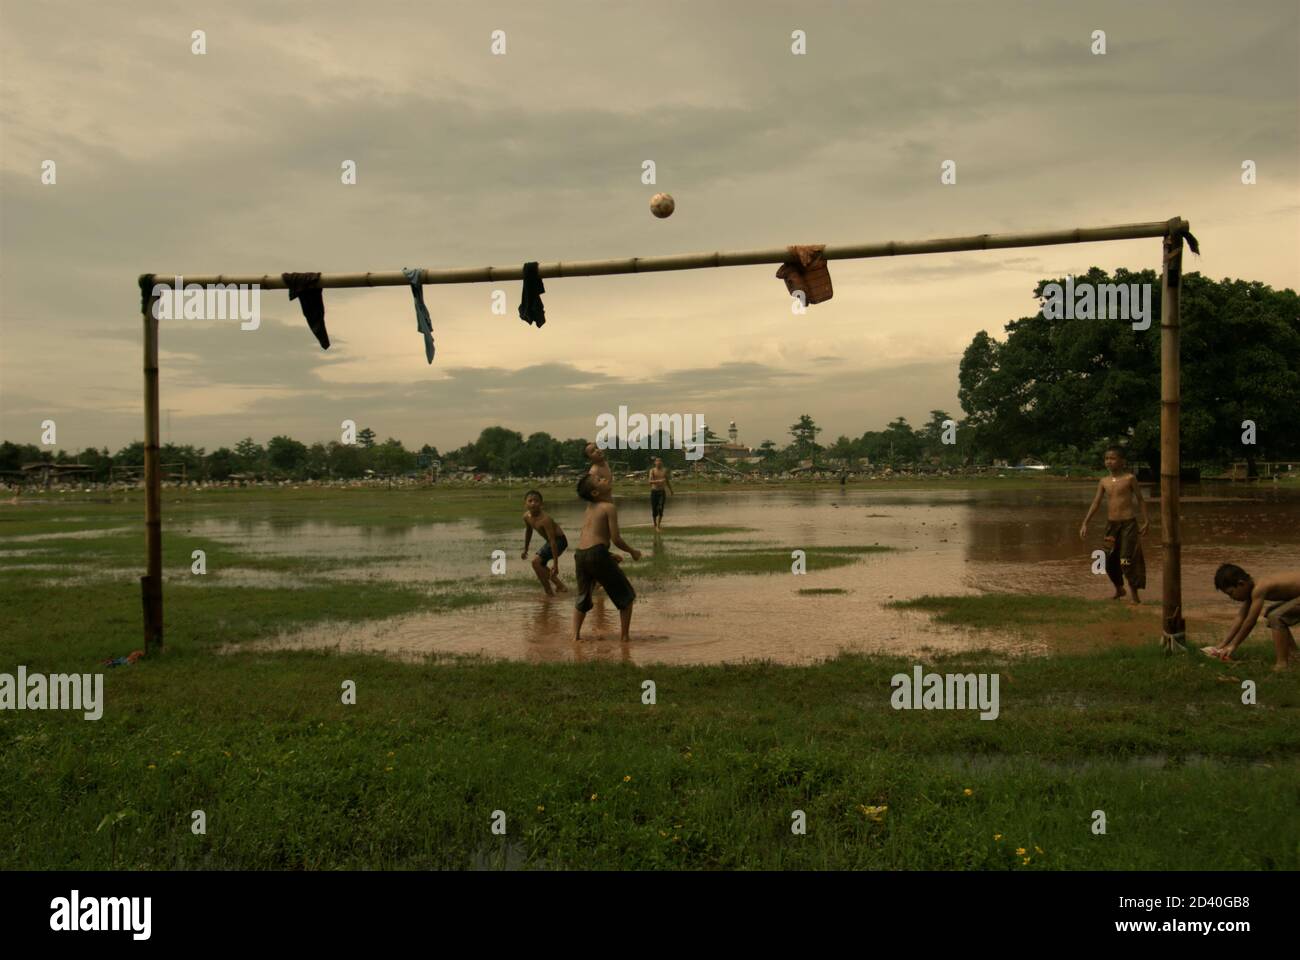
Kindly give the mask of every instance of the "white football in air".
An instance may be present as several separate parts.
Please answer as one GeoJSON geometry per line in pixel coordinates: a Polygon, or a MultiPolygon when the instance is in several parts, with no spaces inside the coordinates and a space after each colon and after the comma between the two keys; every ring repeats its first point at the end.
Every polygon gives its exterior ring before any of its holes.
{"type": "Polygon", "coordinates": [[[653,196],[650,202],[650,208],[654,216],[661,219],[669,217],[675,211],[675,203],[673,197],[666,193],[658,193],[653,196]]]}

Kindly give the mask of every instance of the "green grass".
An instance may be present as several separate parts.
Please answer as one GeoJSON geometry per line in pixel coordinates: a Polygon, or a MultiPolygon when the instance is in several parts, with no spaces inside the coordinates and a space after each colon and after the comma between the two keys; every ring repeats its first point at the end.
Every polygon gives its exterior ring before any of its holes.
{"type": "Polygon", "coordinates": [[[893,711],[888,704],[891,674],[910,670],[913,660],[848,657],[814,667],[650,667],[457,661],[411,665],[370,657],[305,653],[215,657],[184,643],[159,660],[108,672],[105,716],[95,723],[66,714],[0,714],[1,867],[9,868],[436,869],[502,864],[558,868],[1297,869],[1300,829],[1293,811],[1300,787],[1294,683],[1260,674],[1260,707],[1245,708],[1213,664],[1158,653],[1008,662],[977,655],[928,662],[941,671],[997,670],[1003,679],[1001,717],[987,722],[969,714],[893,711]],[[494,838],[489,829],[493,810],[506,811],[508,836],[494,838]],[[127,810],[114,846],[103,816],[127,810]],[[350,678],[358,687],[355,707],[340,703],[340,685],[350,678]],[[793,810],[807,813],[808,835],[790,834],[793,810]],[[1091,834],[1092,810],[1106,812],[1108,834],[1091,834]],[[645,678],[657,682],[657,704],[640,703],[645,678]],[[207,835],[190,833],[191,812],[207,815],[207,835]],[[889,807],[879,824],[863,814],[862,805],[889,807]],[[1028,867],[1011,853],[1016,845],[1032,851],[1028,867]]]}
{"type": "Polygon", "coordinates": [[[1107,619],[1117,613],[1122,615],[1131,613],[1130,608],[1112,602],[1072,597],[1001,593],[963,596],[937,596],[927,595],[904,601],[895,601],[886,605],[894,608],[922,610],[931,613],[934,620],[940,623],[995,630],[1010,627],[1027,627],[1068,623],[1096,623],[1107,619]]]}
{"type": "MultiPolygon", "coordinates": [[[[794,561],[789,550],[761,548],[748,549],[733,549],[706,554],[656,555],[645,554],[640,564],[629,568],[629,572],[654,580],[706,576],[790,574],[794,561]]],[[[864,555],[889,551],[891,547],[863,546],[810,547],[804,550],[807,573],[823,571],[855,563],[864,555]]]]}

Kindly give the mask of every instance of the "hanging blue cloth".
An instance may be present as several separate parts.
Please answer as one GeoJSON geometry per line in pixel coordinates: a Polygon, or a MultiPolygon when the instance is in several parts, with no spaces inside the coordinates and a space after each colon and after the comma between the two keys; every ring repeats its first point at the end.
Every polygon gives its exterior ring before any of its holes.
{"type": "Polygon", "coordinates": [[[403,268],[402,272],[407,279],[411,287],[414,300],[417,319],[417,330],[423,334],[424,340],[426,360],[431,365],[435,354],[435,347],[432,335],[432,327],[430,315],[424,301],[419,269],[403,268]]]}

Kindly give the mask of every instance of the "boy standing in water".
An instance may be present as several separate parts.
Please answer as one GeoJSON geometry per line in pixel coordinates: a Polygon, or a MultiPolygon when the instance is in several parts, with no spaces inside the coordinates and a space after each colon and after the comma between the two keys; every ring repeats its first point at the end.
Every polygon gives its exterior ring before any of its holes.
{"type": "Polygon", "coordinates": [[[1300,623],[1300,570],[1292,570],[1265,577],[1257,582],[1241,568],[1232,564],[1222,564],[1215,573],[1215,587],[1241,605],[1227,638],[1221,645],[1204,647],[1202,651],[1208,655],[1231,663],[1231,655],[1250,633],[1262,613],[1271,632],[1275,650],[1275,672],[1288,669],[1297,648],[1290,627],[1300,623]],[[1266,601],[1274,601],[1265,612],[1264,607],[1266,601]]]}
{"type": "Polygon", "coordinates": [[[526,510],[523,516],[525,531],[525,540],[522,559],[528,559],[528,549],[534,529],[542,536],[545,542],[532,561],[532,566],[547,595],[553,595],[552,584],[561,592],[567,592],[558,575],[559,557],[567,547],[567,540],[562,530],[542,509],[543,496],[537,490],[529,490],[525,497],[526,510]],[[553,566],[550,570],[545,569],[548,562],[553,566]]]}
{"type": "Polygon", "coordinates": [[[620,610],[621,642],[628,642],[632,608],[636,594],[610,551],[611,542],[630,555],[634,561],[641,559],[641,553],[622,540],[618,525],[617,510],[612,499],[610,479],[589,474],[578,480],[577,494],[587,502],[580,543],[574,554],[576,574],[578,583],[574,617],[574,641],[581,641],[581,630],[586,614],[592,607],[591,594],[597,582],[603,587],[610,600],[620,610]]]}
{"type": "Polygon", "coordinates": [[[1132,603],[1140,603],[1138,590],[1146,587],[1145,564],[1139,537],[1147,531],[1149,524],[1146,505],[1135,477],[1127,469],[1125,455],[1120,447],[1110,447],[1105,451],[1104,460],[1109,476],[1099,481],[1097,492],[1079,530],[1080,538],[1086,539],[1088,524],[1103,497],[1107,498],[1107,523],[1104,542],[1106,549],[1106,571],[1116,590],[1112,599],[1122,599],[1124,595],[1124,581],[1128,581],[1132,603]],[[1135,516],[1135,507],[1141,509],[1142,521],[1140,527],[1135,516]]]}
{"type": "Polygon", "coordinates": [[[655,531],[659,531],[661,527],[666,495],[673,492],[669,473],[663,464],[662,458],[656,457],[649,473],[652,519],[655,531]]]}

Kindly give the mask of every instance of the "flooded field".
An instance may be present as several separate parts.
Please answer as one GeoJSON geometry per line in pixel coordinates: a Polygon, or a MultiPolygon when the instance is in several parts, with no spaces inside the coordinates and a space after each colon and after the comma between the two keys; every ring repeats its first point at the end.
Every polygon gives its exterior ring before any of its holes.
{"type": "MultiPolygon", "coordinates": [[[[203,536],[257,556],[293,556],[321,563],[303,576],[247,569],[213,570],[211,583],[288,586],[336,582],[338,589],[364,590],[366,581],[492,586],[494,602],[462,610],[395,617],[366,623],[318,625],[261,641],[263,647],[379,650],[396,654],[467,653],[535,661],[598,659],[679,663],[714,663],[756,659],[805,664],[846,650],[897,654],[985,647],[1021,652],[1046,652],[1047,644],[1033,634],[974,632],[936,626],[922,613],[890,609],[884,604],[927,594],[1016,592],[1104,598],[1110,595],[1109,581],[1091,573],[1091,551],[1098,548],[1104,523],[1095,517],[1086,543],[1077,534],[1093,485],[1061,484],[1038,490],[755,490],[689,491],[669,499],[663,536],[652,537],[645,494],[618,496],[626,540],[647,554],[640,564],[627,561],[624,567],[638,593],[630,645],[618,644],[618,612],[599,594],[579,646],[571,641],[572,597],[546,598],[521,555],[523,533],[518,511],[448,523],[404,524],[396,515],[383,524],[284,519],[202,520],[167,525],[167,537],[203,536]],[[674,563],[756,548],[783,552],[773,574],[663,577],[674,563]],[[857,556],[847,565],[822,570],[810,557],[806,576],[789,573],[793,550],[875,545],[893,549],[857,556]],[[491,554],[503,550],[509,567],[505,578],[491,576],[491,554]]],[[[1300,564],[1300,490],[1208,484],[1183,491],[1184,606],[1194,640],[1217,638],[1231,618],[1233,605],[1212,589],[1212,571],[1225,560],[1259,571],[1300,564]]],[[[1152,621],[1121,642],[1156,642],[1161,570],[1159,503],[1149,502],[1152,526],[1145,539],[1149,588],[1142,597],[1152,621]]],[[[580,503],[547,504],[574,545],[580,530],[580,503]]],[[[195,577],[171,573],[169,586],[196,588],[195,577]]],[[[560,576],[573,587],[572,558],[565,553],[560,576]]],[[[0,559],[19,553],[0,540],[0,559]]],[[[25,538],[22,560],[37,563],[25,538]]]]}

